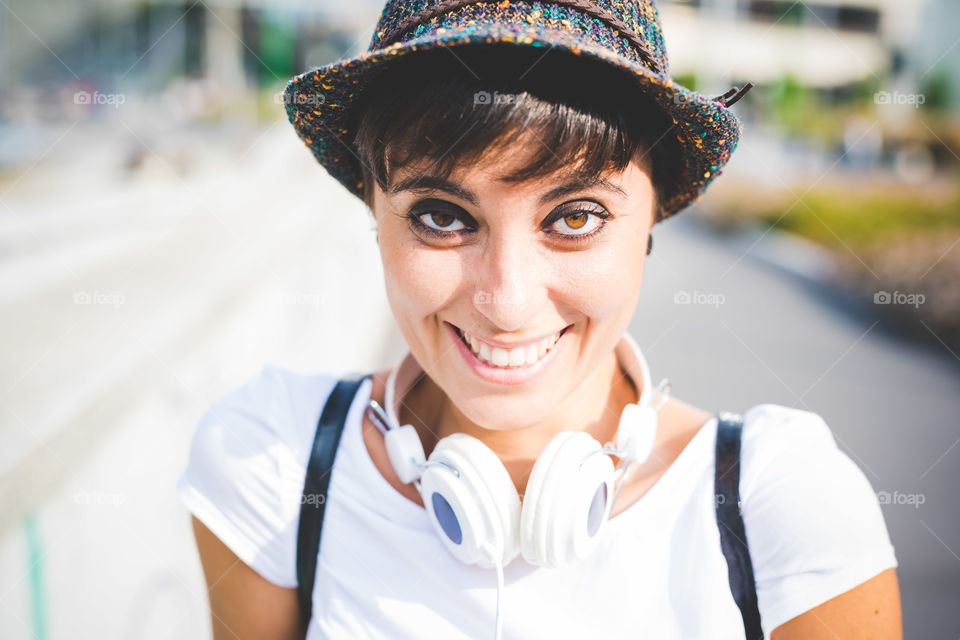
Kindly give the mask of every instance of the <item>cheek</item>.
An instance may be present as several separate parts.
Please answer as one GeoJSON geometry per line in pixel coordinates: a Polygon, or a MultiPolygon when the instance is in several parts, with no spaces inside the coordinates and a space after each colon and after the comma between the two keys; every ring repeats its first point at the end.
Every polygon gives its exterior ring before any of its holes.
{"type": "Polygon", "coordinates": [[[410,234],[394,233],[380,238],[380,249],[384,270],[387,297],[398,320],[406,324],[416,324],[423,318],[443,308],[456,294],[461,285],[463,269],[458,252],[430,250],[414,239],[410,239],[410,234]]]}
{"type": "Polygon", "coordinates": [[[627,314],[632,315],[640,289],[645,261],[644,252],[637,249],[638,243],[630,233],[628,237],[610,238],[599,246],[591,250],[578,253],[558,254],[552,265],[556,291],[580,310],[585,315],[598,321],[627,314]]]}

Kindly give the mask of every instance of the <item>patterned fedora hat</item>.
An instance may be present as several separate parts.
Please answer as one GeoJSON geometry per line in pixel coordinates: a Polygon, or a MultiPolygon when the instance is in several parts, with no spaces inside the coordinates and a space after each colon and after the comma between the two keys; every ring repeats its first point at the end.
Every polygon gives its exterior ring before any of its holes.
{"type": "Polygon", "coordinates": [[[392,61],[416,51],[478,43],[504,43],[526,47],[554,47],[622,69],[625,80],[636,83],[675,123],[670,129],[680,148],[680,167],[669,184],[659,185],[664,218],[690,205],[721,172],[738,143],[742,131],[740,122],[729,108],[753,86],[750,82],[713,99],[672,82],[658,11],[653,0],[557,0],[551,1],[481,0],[387,0],[367,51],[354,58],[320,67],[294,77],[285,88],[284,101],[287,117],[319,163],[354,195],[363,198],[363,176],[358,152],[352,144],[357,100],[376,74],[392,61]]]}

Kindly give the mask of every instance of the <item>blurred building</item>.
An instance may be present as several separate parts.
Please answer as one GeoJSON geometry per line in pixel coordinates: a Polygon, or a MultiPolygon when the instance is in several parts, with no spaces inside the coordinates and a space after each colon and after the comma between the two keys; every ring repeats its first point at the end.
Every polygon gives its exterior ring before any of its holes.
{"type": "Polygon", "coordinates": [[[779,0],[662,0],[660,4],[674,73],[696,74],[710,89],[723,90],[733,81],[749,80],[757,84],[771,83],[789,75],[807,87],[837,87],[872,78],[882,85],[889,77],[912,72],[915,81],[924,71],[921,61],[911,58],[921,47],[932,50],[926,57],[933,59],[938,50],[942,53],[951,45],[950,24],[955,32],[956,16],[951,22],[928,10],[931,5],[942,5],[940,13],[956,12],[956,2],[949,0],[812,0],[806,3],[779,0]]]}
{"type": "Polygon", "coordinates": [[[913,68],[923,86],[928,88],[932,86],[934,91],[942,91],[945,102],[950,105],[960,105],[960,27],[960,3],[955,0],[929,0],[923,10],[922,25],[911,50],[913,68]]]}
{"type": "MultiPolygon", "coordinates": [[[[121,104],[124,125],[137,133],[125,136],[136,146],[141,140],[156,152],[166,134],[160,130],[195,122],[247,123],[280,116],[279,91],[295,73],[353,55],[367,47],[379,12],[379,0],[355,0],[351,2],[292,0],[108,0],[73,2],[66,0],[7,0],[0,8],[0,168],[28,166],[40,158],[63,131],[61,124],[115,119],[121,104]]],[[[129,153],[138,158],[147,152],[143,149],[129,153]]]]}
{"type": "MultiPolygon", "coordinates": [[[[383,0],[356,0],[349,2],[298,0],[207,0],[200,2],[165,0],[103,0],[81,3],[64,0],[9,0],[0,16],[0,86],[8,88],[45,81],[83,81],[151,87],[180,74],[218,78],[227,88],[242,82],[260,85],[280,83],[293,73],[360,52],[367,45],[383,0]]],[[[953,95],[960,76],[960,55],[949,55],[960,10],[956,0],[812,0],[803,3],[784,0],[659,0],[674,74],[696,74],[706,90],[724,91],[733,82],[773,83],[788,75],[806,86],[836,87],[871,78],[878,80],[906,73],[918,84],[938,78],[942,66],[950,77],[948,93],[953,95]],[[939,68],[932,78],[931,65],[939,68]]]]}
{"type": "Polygon", "coordinates": [[[294,70],[334,60],[366,44],[381,3],[375,0],[355,0],[349,3],[297,0],[206,0],[199,2],[163,0],[104,0],[80,3],[63,0],[9,0],[0,14],[0,61],[2,87],[9,87],[68,81],[90,81],[102,84],[147,87],[181,74],[219,77],[223,84],[246,82],[268,84],[285,80],[294,70]]]}

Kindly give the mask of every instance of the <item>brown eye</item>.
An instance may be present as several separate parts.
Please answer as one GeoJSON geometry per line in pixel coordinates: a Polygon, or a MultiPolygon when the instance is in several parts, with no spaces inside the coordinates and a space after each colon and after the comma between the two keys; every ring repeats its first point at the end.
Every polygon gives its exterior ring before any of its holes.
{"type": "Polygon", "coordinates": [[[603,227],[605,219],[611,216],[604,211],[600,210],[594,211],[582,209],[569,213],[560,213],[549,226],[557,235],[578,238],[589,236],[603,227]]]}
{"type": "Polygon", "coordinates": [[[564,217],[567,227],[574,229],[580,229],[587,223],[588,215],[586,212],[580,212],[575,214],[569,215],[564,217]]]}
{"type": "Polygon", "coordinates": [[[446,228],[456,220],[455,216],[448,213],[430,213],[429,215],[433,223],[438,227],[446,228]]]}
{"type": "Polygon", "coordinates": [[[447,239],[471,232],[471,226],[466,221],[470,219],[464,212],[446,202],[434,199],[430,199],[419,202],[411,208],[406,217],[410,220],[414,232],[447,239]]]}
{"type": "Polygon", "coordinates": [[[429,230],[455,233],[461,231],[466,230],[467,226],[454,214],[445,212],[430,212],[428,213],[416,214],[417,218],[424,227],[429,230]]]}

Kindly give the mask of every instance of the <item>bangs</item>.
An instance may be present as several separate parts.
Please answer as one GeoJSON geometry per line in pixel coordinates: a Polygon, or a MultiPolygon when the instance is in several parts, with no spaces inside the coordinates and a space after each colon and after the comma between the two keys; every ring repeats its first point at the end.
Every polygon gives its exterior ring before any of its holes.
{"type": "Polygon", "coordinates": [[[364,201],[372,210],[374,182],[386,192],[397,169],[406,168],[446,179],[457,167],[472,166],[503,152],[519,142],[523,144],[523,164],[498,177],[506,182],[521,183],[544,178],[563,170],[570,176],[591,179],[609,171],[622,172],[632,160],[649,170],[656,196],[655,221],[662,219],[660,185],[669,184],[664,178],[676,170],[678,154],[670,118],[617,69],[558,50],[486,44],[444,48],[415,53],[398,60],[376,78],[360,100],[354,140],[363,168],[364,201]]]}

